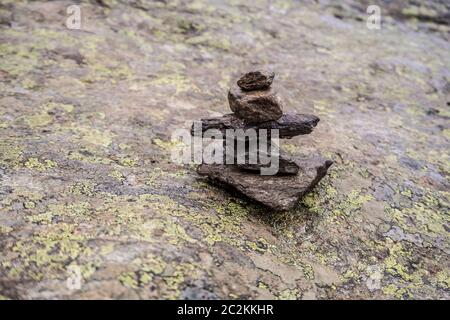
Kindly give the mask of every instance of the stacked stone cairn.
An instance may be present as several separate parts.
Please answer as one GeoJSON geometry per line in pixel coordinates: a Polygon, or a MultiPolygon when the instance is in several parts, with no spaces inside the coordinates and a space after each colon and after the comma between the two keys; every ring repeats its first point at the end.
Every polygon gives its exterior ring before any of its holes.
{"type": "Polygon", "coordinates": [[[199,136],[209,129],[219,130],[225,139],[227,129],[242,130],[254,129],[258,134],[255,139],[260,139],[260,129],[266,129],[268,145],[261,148],[261,144],[257,141],[258,150],[249,150],[250,143],[247,136],[245,142],[245,162],[239,164],[237,150],[237,138],[233,137],[234,141],[224,139],[224,164],[201,164],[196,171],[201,175],[207,176],[214,181],[233,187],[248,197],[276,210],[285,210],[292,209],[297,204],[299,197],[315,186],[326,173],[332,162],[324,159],[319,156],[305,157],[293,160],[271,143],[271,129],[277,129],[280,139],[289,139],[295,136],[309,134],[319,122],[319,118],[313,115],[292,113],[283,114],[283,108],[282,103],[272,85],[275,74],[270,71],[261,70],[243,74],[231,88],[228,93],[228,99],[230,107],[233,113],[220,117],[201,120],[201,130],[195,130],[195,126],[192,127],[192,135],[199,136]],[[271,157],[278,156],[278,172],[274,175],[262,175],[262,168],[269,168],[271,164],[261,160],[262,156],[271,157]],[[250,161],[250,152],[257,152],[257,161],[250,161]],[[230,161],[230,154],[234,157],[234,161],[230,161]],[[276,150],[272,155],[270,150],[276,150]],[[234,152],[230,152],[234,145],[234,152]]]}

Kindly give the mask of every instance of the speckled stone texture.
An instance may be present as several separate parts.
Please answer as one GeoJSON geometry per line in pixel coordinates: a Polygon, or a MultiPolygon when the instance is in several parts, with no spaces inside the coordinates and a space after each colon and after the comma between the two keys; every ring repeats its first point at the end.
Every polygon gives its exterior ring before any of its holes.
{"type": "Polygon", "coordinates": [[[67,6],[74,1],[0,1],[0,299],[74,299],[101,298],[172,299],[177,298],[280,299],[450,299],[449,251],[450,171],[450,44],[447,2],[441,1],[255,1],[81,1],[83,30],[68,30],[65,26],[67,6]],[[316,114],[322,120],[311,135],[295,137],[279,146],[292,156],[309,156],[316,152],[334,161],[323,180],[294,209],[280,214],[209,184],[195,172],[195,166],[172,164],[169,153],[179,145],[170,138],[176,128],[188,128],[194,119],[217,117],[228,112],[227,91],[243,70],[255,70],[261,67],[277,71],[276,87],[285,104],[285,113],[316,114]],[[366,28],[367,5],[379,3],[382,15],[382,30],[370,30],[366,28]],[[78,272],[81,276],[80,289],[67,286],[67,279],[78,272]]]}

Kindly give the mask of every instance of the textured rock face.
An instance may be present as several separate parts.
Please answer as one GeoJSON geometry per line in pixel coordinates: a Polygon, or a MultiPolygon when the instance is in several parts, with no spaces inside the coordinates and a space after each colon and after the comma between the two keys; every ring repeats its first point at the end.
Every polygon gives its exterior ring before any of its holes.
{"type": "Polygon", "coordinates": [[[366,29],[367,5],[373,1],[231,1],[82,1],[82,30],[65,29],[67,6],[75,1],[0,1],[0,299],[164,299],[168,298],[285,299],[450,299],[448,212],[450,208],[450,130],[449,123],[450,27],[440,22],[447,12],[442,9],[443,1],[378,1],[382,14],[382,30],[366,29]],[[292,158],[319,152],[334,161],[325,178],[290,211],[279,213],[210,184],[190,166],[174,164],[169,158],[174,145],[170,135],[175,129],[188,127],[193,119],[213,117],[229,112],[226,94],[238,71],[268,64],[277,72],[277,90],[284,100],[286,113],[317,114],[322,120],[309,137],[297,136],[281,146],[292,158]],[[82,272],[81,289],[73,291],[67,287],[68,267],[82,272]]]}
{"type": "Polygon", "coordinates": [[[295,175],[277,176],[264,176],[256,174],[249,174],[240,170],[236,166],[216,165],[211,165],[203,164],[198,167],[197,171],[200,175],[204,175],[234,188],[250,198],[255,200],[274,210],[287,210],[292,209],[298,204],[298,200],[307,192],[311,190],[325,175],[332,162],[323,159],[319,157],[312,157],[297,160],[297,166],[302,169],[295,175]]]}
{"type": "Polygon", "coordinates": [[[228,99],[231,110],[240,118],[248,122],[261,122],[277,120],[282,116],[282,104],[276,93],[273,89],[249,91],[243,91],[238,86],[234,86],[229,90],[228,99]]]}
{"type": "Polygon", "coordinates": [[[243,75],[238,79],[237,84],[241,89],[245,91],[258,90],[263,90],[269,88],[271,85],[275,76],[275,73],[270,71],[255,71],[253,72],[249,72],[243,75]]]}

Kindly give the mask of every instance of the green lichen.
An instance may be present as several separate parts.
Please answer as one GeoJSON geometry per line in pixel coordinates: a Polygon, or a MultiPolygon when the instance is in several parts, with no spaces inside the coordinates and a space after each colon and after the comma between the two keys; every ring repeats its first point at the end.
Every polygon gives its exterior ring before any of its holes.
{"type": "Polygon", "coordinates": [[[93,182],[87,181],[83,181],[85,182],[80,182],[76,183],[68,188],[68,192],[74,194],[74,195],[78,195],[93,196],[94,194],[94,189],[95,185],[93,182]]]}
{"type": "Polygon", "coordinates": [[[36,158],[29,158],[24,164],[26,168],[34,170],[41,172],[57,167],[57,163],[51,160],[47,159],[46,159],[42,161],[36,158]]]}
{"type": "Polygon", "coordinates": [[[75,130],[76,131],[81,134],[82,138],[83,141],[89,144],[98,145],[98,146],[107,147],[112,143],[112,139],[114,135],[108,131],[101,131],[101,130],[89,127],[76,127],[75,130]]]}
{"type": "Polygon", "coordinates": [[[297,300],[300,298],[300,294],[298,290],[296,289],[286,289],[282,291],[277,295],[277,299],[282,300],[297,300]]]}
{"type": "Polygon", "coordinates": [[[26,123],[31,127],[29,128],[36,128],[48,126],[53,121],[53,117],[47,113],[45,112],[41,113],[30,116],[25,119],[26,123]]]}
{"type": "Polygon", "coordinates": [[[138,281],[134,272],[128,272],[121,274],[118,279],[122,284],[128,287],[136,289],[137,287],[138,289],[138,281]]]}
{"type": "Polygon", "coordinates": [[[116,170],[112,171],[112,172],[107,175],[111,177],[112,177],[119,181],[124,181],[125,179],[124,175],[119,171],[117,170],[116,170]]]}

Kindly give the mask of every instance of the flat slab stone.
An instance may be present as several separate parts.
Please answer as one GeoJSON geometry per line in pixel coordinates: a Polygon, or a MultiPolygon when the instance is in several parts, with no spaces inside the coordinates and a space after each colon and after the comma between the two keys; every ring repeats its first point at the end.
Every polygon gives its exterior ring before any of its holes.
{"type": "MultiPolygon", "coordinates": [[[[227,114],[221,117],[201,119],[202,129],[201,127],[201,134],[202,133],[209,129],[219,129],[225,137],[226,129],[241,129],[246,130],[251,128],[256,130],[261,129],[279,129],[279,138],[291,138],[295,136],[307,134],[311,133],[320,120],[317,116],[309,114],[304,114],[288,113],[282,115],[278,120],[265,122],[256,124],[247,123],[233,114],[227,114]]],[[[191,131],[191,135],[199,135],[200,133],[194,131],[195,128],[193,124],[191,131]]]]}
{"type": "Polygon", "coordinates": [[[197,169],[198,174],[209,177],[214,180],[234,188],[248,197],[273,209],[279,211],[288,210],[294,208],[302,196],[309,191],[324,177],[332,163],[330,160],[326,160],[319,156],[313,156],[311,157],[294,159],[300,168],[297,175],[284,175],[264,176],[240,170],[236,165],[204,164],[200,165],[197,169]]]}

